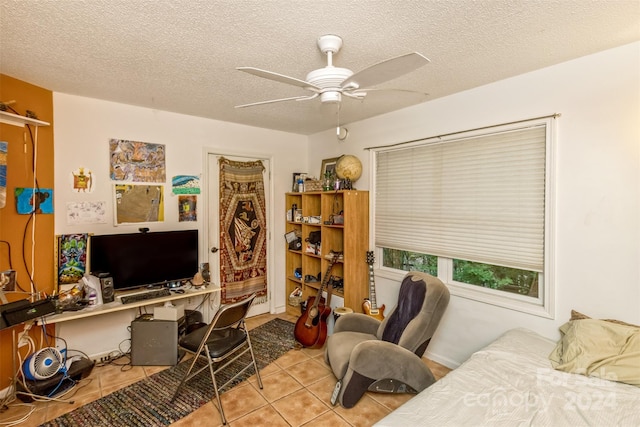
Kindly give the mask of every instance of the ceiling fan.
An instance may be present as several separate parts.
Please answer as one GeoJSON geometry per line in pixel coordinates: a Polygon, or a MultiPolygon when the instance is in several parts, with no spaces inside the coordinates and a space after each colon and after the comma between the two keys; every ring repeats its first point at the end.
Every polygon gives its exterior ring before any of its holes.
{"type": "Polygon", "coordinates": [[[413,52],[379,62],[356,73],[348,69],[333,66],[333,55],[337,53],[342,46],[342,39],[336,35],[323,35],[316,40],[319,50],[327,56],[327,66],[310,72],[304,80],[252,67],[237,67],[238,70],[263,78],[300,87],[313,93],[309,95],[299,96],[255,102],[236,106],[236,108],[242,108],[287,101],[304,101],[319,98],[322,103],[340,103],[343,95],[350,98],[361,100],[365,98],[368,92],[375,91],[386,91],[420,93],[415,91],[396,89],[375,89],[371,87],[396,78],[420,68],[430,62],[426,57],[419,53],[413,52]]]}

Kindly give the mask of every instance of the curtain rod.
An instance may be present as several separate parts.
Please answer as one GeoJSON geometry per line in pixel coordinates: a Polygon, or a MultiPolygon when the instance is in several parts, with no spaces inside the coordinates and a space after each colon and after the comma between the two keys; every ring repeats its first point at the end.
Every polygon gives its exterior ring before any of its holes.
{"type": "Polygon", "coordinates": [[[561,113],[555,113],[549,115],[515,121],[496,125],[492,125],[470,129],[462,131],[458,131],[445,134],[411,140],[392,144],[377,146],[369,147],[365,147],[364,150],[371,150],[388,148],[400,146],[417,142],[424,141],[432,139],[438,139],[459,134],[481,130],[489,129],[502,126],[523,123],[541,119],[550,118],[557,118],[561,116],[561,113]]]}

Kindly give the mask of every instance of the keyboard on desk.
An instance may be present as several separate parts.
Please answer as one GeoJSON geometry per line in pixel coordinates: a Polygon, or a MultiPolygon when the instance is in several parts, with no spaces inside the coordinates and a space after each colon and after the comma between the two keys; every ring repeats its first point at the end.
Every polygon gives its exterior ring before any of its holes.
{"type": "Polygon", "coordinates": [[[139,302],[141,301],[154,299],[164,297],[172,295],[171,294],[170,290],[166,288],[161,289],[132,295],[127,295],[120,297],[122,304],[127,304],[139,302]]]}

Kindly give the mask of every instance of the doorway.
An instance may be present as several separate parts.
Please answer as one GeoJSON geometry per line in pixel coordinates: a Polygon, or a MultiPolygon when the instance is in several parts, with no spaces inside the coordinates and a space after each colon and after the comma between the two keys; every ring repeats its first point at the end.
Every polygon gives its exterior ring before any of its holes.
{"type": "Polygon", "coordinates": [[[206,183],[206,198],[207,219],[204,225],[206,238],[205,247],[210,268],[212,283],[222,284],[221,272],[221,251],[225,250],[220,238],[220,165],[219,160],[223,157],[230,160],[242,162],[250,162],[261,161],[264,168],[262,176],[264,183],[264,194],[266,234],[266,271],[267,295],[263,300],[254,302],[249,312],[249,316],[273,312],[272,292],[273,288],[272,280],[273,274],[270,259],[272,251],[272,244],[270,236],[270,231],[272,227],[271,202],[270,159],[265,156],[252,156],[210,151],[206,153],[207,162],[206,183]]]}

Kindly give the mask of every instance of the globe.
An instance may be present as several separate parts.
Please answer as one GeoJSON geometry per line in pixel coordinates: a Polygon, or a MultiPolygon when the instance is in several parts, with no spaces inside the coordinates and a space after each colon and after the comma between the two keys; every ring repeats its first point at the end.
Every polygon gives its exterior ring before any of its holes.
{"type": "Polygon", "coordinates": [[[335,167],[336,173],[339,178],[354,182],[359,179],[362,173],[362,164],[360,160],[355,156],[351,155],[342,155],[338,160],[335,167]]]}

